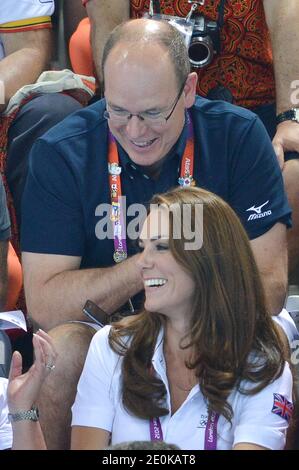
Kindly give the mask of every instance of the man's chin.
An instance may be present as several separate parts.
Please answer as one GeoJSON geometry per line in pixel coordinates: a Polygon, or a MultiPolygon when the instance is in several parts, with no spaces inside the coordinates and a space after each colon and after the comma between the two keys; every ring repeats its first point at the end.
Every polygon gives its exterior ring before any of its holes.
{"type": "Polygon", "coordinates": [[[138,151],[130,149],[130,151],[129,152],[127,148],[127,152],[129,156],[132,161],[133,162],[140,166],[147,167],[151,167],[151,166],[156,164],[161,160],[163,160],[163,157],[156,151],[147,151],[149,152],[143,151],[138,151]]]}

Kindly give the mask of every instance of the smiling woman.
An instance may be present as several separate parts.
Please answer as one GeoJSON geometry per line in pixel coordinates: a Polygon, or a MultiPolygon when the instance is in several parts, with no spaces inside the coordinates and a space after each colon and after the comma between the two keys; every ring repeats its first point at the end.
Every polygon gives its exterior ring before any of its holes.
{"type": "Polygon", "coordinates": [[[184,449],[282,449],[285,444],[285,436],[292,413],[292,379],[277,329],[266,309],[263,289],[247,236],[235,213],[226,203],[214,194],[198,188],[179,188],[154,198],[140,235],[141,252],[138,262],[145,289],[144,310],[138,315],[126,318],[110,327],[105,327],[94,336],[79,384],[73,411],[72,447],[80,449],[101,449],[106,447],[110,439],[113,445],[129,439],[154,441],[166,439],[184,449]],[[203,242],[200,246],[190,243],[190,233],[202,232],[203,242]],[[198,205],[202,207],[203,216],[198,219],[198,205]]]}
{"type": "Polygon", "coordinates": [[[195,295],[195,283],[193,277],[175,259],[169,246],[169,213],[168,206],[157,205],[158,209],[152,209],[143,226],[139,243],[143,253],[138,262],[144,283],[145,293],[145,307],[148,311],[157,312],[173,318],[177,318],[177,322],[185,323],[191,314],[195,295]]]}

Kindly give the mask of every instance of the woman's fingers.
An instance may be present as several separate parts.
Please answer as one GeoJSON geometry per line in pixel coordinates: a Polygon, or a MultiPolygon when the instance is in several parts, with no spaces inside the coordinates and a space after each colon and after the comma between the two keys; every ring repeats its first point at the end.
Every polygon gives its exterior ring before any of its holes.
{"type": "Polygon", "coordinates": [[[50,336],[42,330],[38,330],[37,334],[36,335],[38,339],[42,350],[43,360],[43,365],[50,371],[54,369],[55,364],[57,356],[57,354],[54,347],[53,342],[50,336]]]}
{"type": "Polygon", "coordinates": [[[44,365],[45,361],[45,358],[42,346],[40,337],[36,334],[33,334],[33,342],[35,357],[35,364],[38,365],[44,365]]]}
{"type": "Polygon", "coordinates": [[[12,356],[11,364],[10,368],[9,379],[10,381],[19,376],[22,374],[22,358],[21,354],[17,351],[15,351],[12,356]]]}

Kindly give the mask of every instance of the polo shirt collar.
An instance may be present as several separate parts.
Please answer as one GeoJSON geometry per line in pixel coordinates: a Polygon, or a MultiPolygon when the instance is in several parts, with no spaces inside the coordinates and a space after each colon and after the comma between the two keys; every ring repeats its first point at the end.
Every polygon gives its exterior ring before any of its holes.
{"type": "Polygon", "coordinates": [[[164,341],[164,330],[163,326],[162,326],[159,332],[156,343],[155,348],[152,359],[152,363],[153,367],[155,370],[160,376],[166,385],[167,383],[166,366],[163,349],[164,341]]]}

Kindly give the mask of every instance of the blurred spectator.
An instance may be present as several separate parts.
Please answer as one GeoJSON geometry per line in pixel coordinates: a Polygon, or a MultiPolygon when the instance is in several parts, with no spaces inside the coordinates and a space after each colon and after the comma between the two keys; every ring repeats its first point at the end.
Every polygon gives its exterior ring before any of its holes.
{"type": "Polygon", "coordinates": [[[80,23],[78,32],[77,30],[75,34],[73,34],[70,40],[69,50],[70,58],[73,70],[77,73],[89,76],[90,75],[95,75],[95,72],[93,62],[92,53],[90,45],[90,23],[88,18],[84,18],[80,23]]]}
{"type": "Polygon", "coordinates": [[[2,178],[0,176],[0,310],[4,310],[3,309],[6,303],[7,295],[8,270],[7,266],[7,262],[8,246],[10,235],[10,222],[7,208],[5,190],[2,182],[2,178]]]}
{"type": "MultiPolygon", "coordinates": [[[[87,17],[87,13],[85,8],[83,6],[81,0],[73,0],[69,1],[61,0],[56,0],[57,3],[62,1],[63,3],[64,30],[64,35],[66,44],[68,45],[71,37],[81,20],[87,17]]],[[[79,73],[81,72],[76,72],[79,73]]]]}
{"type": "Polygon", "coordinates": [[[159,450],[159,451],[166,450],[179,450],[181,449],[177,446],[173,444],[169,444],[164,441],[153,441],[155,442],[147,441],[126,441],[128,442],[124,442],[110,446],[103,450],[154,450],[152,451],[159,450]]]}
{"type": "Polygon", "coordinates": [[[8,106],[10,100],[22,86],[35,83],[41,73],[49,67],[52,43],[51,36],[51,15],[54,10],[54,0],[43,2],[36,0],[29,1],[23,0],[2,0],[0,12],[0,79],[4,87],[4,102],[0,104],[0,148],[0,171],[6,175],[8,185],[13,198],[13,205],[8,193],[8,201],[12,223],[14,248],[17,248],[17,232],[15,212],[19,228],[21,223],[21,200],[27,174],[29,152],[35,140],[47,130],[72,112],[80,108],[81,104],[70,96],[58,93],[49,95],[45,94],[38,96],[33,94],[30,98],[27,93],[25,100],[19,99],[12,108],[8,106]]]}
{"type": "Polygon", "coordinates": [[[0,310],[13,310],[16,305],[22,285],[22,271],[20,262],[9,240],[11,235],[9,215],[8,212],[5,191],[1,176],[0,177],[0,267],[0,310]]]}

